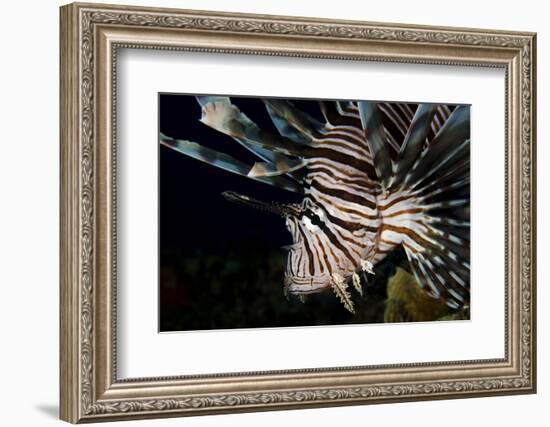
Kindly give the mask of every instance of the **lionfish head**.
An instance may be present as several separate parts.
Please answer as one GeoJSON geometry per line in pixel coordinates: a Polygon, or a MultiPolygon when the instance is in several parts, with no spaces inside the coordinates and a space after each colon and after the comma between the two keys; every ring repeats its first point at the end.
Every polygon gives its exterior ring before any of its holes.
{"type": "Polygon", "coordinates": [[[349,271],[341,271],[333,264],[331,254],[336,252],[331,239],[327,235],[322,211],[310,207],[302,209],[299,215],[286,216],[286,225],[293,238],[293,244],[289,246],[284,282],[285,292],[297,295],[303,295],[317,293],[331,289],[335,274],[349,276],[353,271],[353,266],[349,266],[349,271]]]}
{"type": "Polygon", "coordinates": [[[335,247],[334,238],[331,234],[329,220],[321,207],[314,205],[308,201],[299,204],[293,203],[287,204],[269,203],[258,200],[251,197],[233,192],[223,192],[224,197],[230,201],[237,202],[267,212],[278,215],[284,219],[286,226],[292,237],[293,243],[284,247],[288,252],[284,280],[284,294],[303,295],[317,293],[332,289],[336,281],[349,279],[357,269],[353,261],[340,259],[336,264],[333,255],[342,249],[335,247]]]}

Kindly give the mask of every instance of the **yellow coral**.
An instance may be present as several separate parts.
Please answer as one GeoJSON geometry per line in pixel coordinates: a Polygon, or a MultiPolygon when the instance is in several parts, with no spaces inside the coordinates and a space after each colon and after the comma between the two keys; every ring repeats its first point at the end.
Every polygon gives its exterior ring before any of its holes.
{"type": "Polygon", "coordinates": [[[435,299],[427,295],[425,291],[419,287],[413,275],[398,267],[394,275],[388,280],[386,306],[384,314],[384,322],[407,322],[441,320],[462,319],[469,317],[466,312],[462,313],[458,313],[450,308],[440,299],[435,299]]]}

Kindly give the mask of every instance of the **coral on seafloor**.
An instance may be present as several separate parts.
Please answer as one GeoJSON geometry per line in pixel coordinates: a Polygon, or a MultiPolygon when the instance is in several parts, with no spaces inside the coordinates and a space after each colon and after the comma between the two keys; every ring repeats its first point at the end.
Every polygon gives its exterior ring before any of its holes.
{"type": "Polygon", "coordinates": [[[418,285],[413,275],[403,269],[398,267],[392,277],[388,280],[386,305],[384,315],[384,322],[390,323],[399,322],[408,322],[442,320],[460,320],[469,319],[469,308],[457,310],[452,309],[445,304],[441,299],[435,299],[427,295],[418,285]]]}

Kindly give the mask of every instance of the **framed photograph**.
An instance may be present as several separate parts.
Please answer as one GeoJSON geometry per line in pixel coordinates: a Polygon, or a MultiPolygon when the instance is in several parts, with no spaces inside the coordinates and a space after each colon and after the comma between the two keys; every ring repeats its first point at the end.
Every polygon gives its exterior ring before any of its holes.
{"type": "Polygon", "coordinates": [[[535,288],[535,175],[535,34],[527,33],[87,4],[73,4],[61,7],[61,347],[60,352],[61,418],[71,423],[525,393],[536,391],[535,288]]]}

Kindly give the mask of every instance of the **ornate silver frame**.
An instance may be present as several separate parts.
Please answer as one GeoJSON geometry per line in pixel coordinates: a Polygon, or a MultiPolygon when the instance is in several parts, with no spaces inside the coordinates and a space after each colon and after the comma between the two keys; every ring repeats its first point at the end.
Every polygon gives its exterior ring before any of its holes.
{"type": "Polygon", "coordinates": [[[535,118],[535,34],[473,29],[446,28],[274,16],[236,14],[90,4],[73,4],[61,7],[61,81],[60,85],[61,185],[60,377],[61,389],[61,418],[71,423],[251,411],[527,393],[536,391],[535,290],[536,265],[535,118]],[[504,359],[283,371],[168,378],[118,380],[116,373],[116,257],[114,159],[116,55],[118,47],[183,50],[359,60],[497,67],[506,69],[506,181],[506,338],[504,359]]]}

